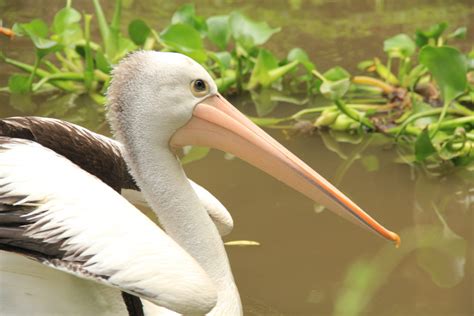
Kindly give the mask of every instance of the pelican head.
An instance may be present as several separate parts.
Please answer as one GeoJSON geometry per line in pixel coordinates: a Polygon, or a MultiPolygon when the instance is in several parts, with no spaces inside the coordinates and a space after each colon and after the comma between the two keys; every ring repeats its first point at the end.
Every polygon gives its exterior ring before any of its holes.
{"type": "Polygon", "coordinates": [[[204,68],[188,57],[177,53],[141,51],[126,57],[113,71],[113,79],[108,92],[108,117],[115,134],[119,141],[131,143],[127,139],[128,135],[135,135],[142,143],[172,152],[176,148],[188,145],[211,147],[231,153],[264,171],[318,203],[323,204],[331,210],[389,240],[399,243],[398,235],[384,228],[342,193],[311,168],[248,119],[218,93],[216,84],[204,68]]]}

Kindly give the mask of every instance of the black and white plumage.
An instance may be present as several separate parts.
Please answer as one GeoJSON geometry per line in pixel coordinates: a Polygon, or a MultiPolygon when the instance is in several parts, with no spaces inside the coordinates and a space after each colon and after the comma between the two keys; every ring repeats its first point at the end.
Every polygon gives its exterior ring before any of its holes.
{"type": "Polygon", "coordinates": [[[155,224],[107,185],[58,154],[32,141],[0,137],[0,249],[22,253],[48,266],[134,294],[160,305],[183,313],[196,310],[188,307],[198,292],[203,294],[194,304],[211,308],[216,299],[211,281],[199,265],[155,224]]]}
{"type": "MultiPolygon", "coordinates": [[[[93,132],[82,127],[68,122],[56,119],[39,117],[13,117],[0,120],[0,136],[6,147],[9,142],[26,145],[31,144],[21,140],[30,140],[50,149],[59,155],[66,158],[85,171],[98,178],[117,192],[123,192],[128,200],[141,205],[147,205],[129,172],[126,164],[122,156],[122,145],[114,140],[93,132]]],[[[23,226],[31,223],[25,215],[32,211],[32,207],[28,205],[12,205],[18,202],[20,197],[8,197],[1,195],[0,200],[0,249],[23,254],[36,259],[40,262],[59,268],[63,265],[58,259],[68,255],[62,248],[60,243],[45,242],[40,239],[33,239],[24,234],[27,229],[23,226]]],[[[215,197],[202,187],[190,180],[192,186],[213,220],[221,235],[226,235],[232,230],[233,224],[232,218],[226,209],[215,197]]],[[[126,292],[122,293],[125,305],[130,315],[143,315],[142,301],[135,297],[126,292]]],[[[30,157],[36,163],[36,154],[32,152],[30,157]]],[[[39,152],[45,149],[40,146],[35,148],[39,152]]],[[[19,258],[13,258],[10,260],[24,262],[19,258]]],[[[85,283],[89,287],[94,285],[85,283]]],[[[117,305],[124,305],[118,301],[117,305]]],[[[46,165],[40,168],[49,168],[46,165]]],[[[5,266],[15,265],[10,263],[5,266]]]]}

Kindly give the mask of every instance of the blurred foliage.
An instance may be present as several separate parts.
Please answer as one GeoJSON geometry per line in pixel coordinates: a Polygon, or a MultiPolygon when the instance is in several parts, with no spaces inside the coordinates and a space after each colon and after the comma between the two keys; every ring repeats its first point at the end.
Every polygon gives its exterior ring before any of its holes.
{"type": "MultiPolygon", "coordinates": [[[[399,34],[385,40],[382,47],[386,55],[383,60],[377,57],[359,63],[359,70],[369,75],[352,75],[338,65],[322,73],[302,48],[293,48],[282,60],[264,46],[281,29],[251,19],[238,11],[206,18],[197,14],[193,4],[185,4],[174,13],[169,24],[161,32],[151,28],[144,20],[136,19],[129,23],[126,35],[122,31],[122,0],[116,0],[111,20],[107,21],[99,0],[92,0],[95,11],[94,16],[76,11],[68,0],[65,7],[56,13],[50,27],[39,18],[27,23],[17,23],[11,29],[1,28],[6,36],[18,35],[30,38],[35,48],[35,63],[30,65],[0,54],[1,61],[23,70],[23,74],[14,74],[9,78],[8,90],[15,94],[26,94],[59,89],[77,94],[85,93],[98,103],[102,103],[110,78],[110,69],[128,52],[141,49],[181,52],[201,63],[215,78],[220,91],[227,94],[249,92],[255,105],[258,118],[253,118],[255,123],[266,127],[283,128],[326,129],[356,134],[372,131],[394,136],[401,143],[410,144],[411,152],[403,159],[408,162],[448,162],[457,166],[471,165],[474,160],[474,71],[474,51],[464,54],[454,47],[447,46],[448,42],[465,38],[467,29],[463,27],[450,31],[446,23],[440,23],[424,30],[418,30],[413,38],[406,34],[399,34]],[[290,116],[281,118],[262,117],[269,115],[282,100],[301,105],[316,95],[320,95],[328,100],[329,105],[301,110],[290,116]],[[90,32],[92,22],[97,23],[102,42],[93,42],[90,32]]],[[[198,157],[204,156],[204,151],[200,150],[198,157]]]]}

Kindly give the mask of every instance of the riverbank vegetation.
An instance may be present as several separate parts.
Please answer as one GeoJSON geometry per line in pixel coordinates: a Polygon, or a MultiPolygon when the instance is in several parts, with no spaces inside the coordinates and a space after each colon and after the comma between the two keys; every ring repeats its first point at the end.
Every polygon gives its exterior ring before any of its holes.
{"type": "Polygon", "coordinates": [[[139,49],[181,52],[200,62],[216,79],[220,92],[227,95],[250,94],[256,108],[257,117],[251,117],[257,124],[269,128],[290,129],[311,132],[317,129],[354,135],[374,132],[388,135],[408,149],[404,158],[406,162],[445,163],[458,166],[472,165],[474,158],[474,49],[469,52],[462,52],[454,45],[466,37],[466,28],[453,29],[443,22],[413,34],[395,34],[382,43],[385,56],[375,56],[358,64],[358,72],[352,74],[338,65],[328,69],[320,69],[302,48],[293,48],[287,53],[274,54],[264,46],[280,28],[252,20],[240,12],[208,17],[198,15],[193,4],[184,5],[174,13],[168,26],[159,32],[141,19],[132,20],[127,26],[122,24],[122,0],[117,0],[112,18],[108,21],[98,0],[93,0],[95,14],[81,13],[74,9],[70,0],[64,8],[57,12],[49,25],[41,19],[16,24],[10,29],[3,27],[1,33],[15,40],[16,36],[29,37],[35,48],[35,63],[28,64],[0,53],[0,61],[22,70],[11,76],[5,90],[14,94],[36,94],[56,90],[77,94],[89,94],[100,107],[103,103],[113,65],[128,53],[139,49]],[[295,104],[294,114],[286,117],[268,117],[281,100],[295,104]],[[100,37],[92,36],[93,23],[98,26],[100,37]]]}

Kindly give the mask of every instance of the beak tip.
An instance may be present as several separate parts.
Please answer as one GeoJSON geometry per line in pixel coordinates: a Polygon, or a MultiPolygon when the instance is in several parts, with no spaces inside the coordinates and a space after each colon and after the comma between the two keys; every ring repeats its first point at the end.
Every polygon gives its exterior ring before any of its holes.
{"type": "Polygon", "coordinates": [[[398,234],[391,232],[390,233],[390,239],[395,243],[395,247],[398,248],[400,247],[401,241],[400,236],[398,234]]]}

